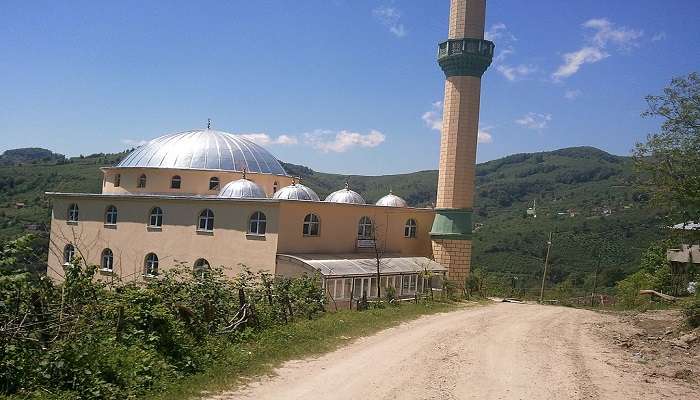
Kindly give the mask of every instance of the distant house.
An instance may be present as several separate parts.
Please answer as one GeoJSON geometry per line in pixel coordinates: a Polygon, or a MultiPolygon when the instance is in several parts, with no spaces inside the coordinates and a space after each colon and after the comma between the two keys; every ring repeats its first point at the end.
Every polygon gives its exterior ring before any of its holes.
{"type": "Polygon", "coordinates": [[[16,202],[14,205],[15,208],[17,209],[21,209],[26,207],[26,204],[22,202],[16,202]]]}
{"type": "Polygon", "coordinates": [[[683,245],[679,248],[667,250],[667,260],[669,261],[671,269],[672,282],[676,293],[672,293],[675,295],[681,294],[688,286],[689,282],[689,273],[691,265],[700,265],[700,245],[683,245]]]}

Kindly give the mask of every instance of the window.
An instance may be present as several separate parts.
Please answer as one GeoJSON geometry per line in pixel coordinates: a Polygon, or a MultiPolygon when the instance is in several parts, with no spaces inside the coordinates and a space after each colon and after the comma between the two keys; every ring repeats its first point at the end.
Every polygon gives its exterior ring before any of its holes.
{"type": "Polygon", "coordinates": [[[209,263],[206,259],[201,258],[197,260],[195,260],[193,271],[196,277],[204,277],[205,274],[209,272],[210,268],[210,264],[209,263]]]}
{"type": "Polygon", "coordinates": [[[120,187],[121,177],[121,175],[120,174],[116,174],[114,178],[114,187],[120,187]]]}
{"type": "Polygon", "coordinates": [[[67,244],[64,248],[63,256],[64,260],[64,263],[71,263],[75,256],[75,247],[71,244],[67,244]]]}
{"type": "Polygon", "coordinates": [[[413,219],[408,219],[406,222],[405,226],[404,235],[406,238],[416,238],[417,229],[417,225],[415,220],[413,219]]]}
{"type": "Polygon", "coordinates": [[[214,213],[210,209],[206,209],[201,212],[199,216],[198,225],[197,229],[201,231],[205,231],[209,232],[213,231],[214,227],[214,213]]]}
{"type": "Polygon", "coordinates": [[[180,189],[181,187],[181,177],[178,175],[176,175],[171,178],[171,189],[180,189]]]}
{"type": "Polygon", "coordinates": [[[320,225],[320,221],[317,215],[313,214],[309,214],[305,216],[303,224],[303,236],[319,236],[320,225]]]}
{"type": "Polygon", "coordinates": [[[156,276],[158,273],[158,267],[159,261],[157,255],[153,253],[148,253],[145,259],[144,270],[145,275],[149,277],[156,276]]]}
{"type": "Polygon", "coordinates": [[[368,216],[364,216],[359,220],[358,231],[358,239],[371,239],[373,231],[372,221],[368,216]]]}
{"type": "Polygon", "coordinates": [[[137,188],[145,188],[146,186],[146,176],[147,175],[143,174],[139,176],[137,183],[137,188]]]}
{"type": "Polygon", "coordinates": [[[220,188],[220,181],[218,177],[211,177],[209,183],[209,190],[219,190],[220,188]]]}
{"type": "Polygon", "coordinates": [[[112,271],[113,269],[113,252],[108,248],[107,248],[103,250],[101,258],[101,268],[104,270],[108,271],[112,271]]]}
{"type": "Polygon", "coordinates": [[[105,213],[105,224],[108,225],[116,225],[117,223],[117,208],[112,205],[107,208],[107,209],[105,213]]]}
{"type": "Polygon", "coordinates": [[[264,235],[266,231],[266,217],[264,213],[258,211],[253,214],[250,219],[249,230],[249,234],[260,235],[264,235]]]}
{"type": "Polygon", "coordinates": [[[68,221],[73,222],[78,222],[79,218],[79,208],[77,204],[71,204],[68,209],[68,221]]]}
{"type": "Polygon", "coordinates": [[[163,212],[161,208],[159,207],[153,207],[150,212],[149,219],[149,227],[161,228],[163,221],[163,212]]]}

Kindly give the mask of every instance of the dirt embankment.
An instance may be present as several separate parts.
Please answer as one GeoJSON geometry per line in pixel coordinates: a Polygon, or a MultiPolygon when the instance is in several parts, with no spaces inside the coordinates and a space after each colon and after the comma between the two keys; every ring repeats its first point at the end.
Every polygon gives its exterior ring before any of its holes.
{"type": "Polygon", "coordinates": [[[341,349],[317,358],[287,362],[275,371],[275,375],[253,381],[239,390],[219,395],[216,399],[535,399],[700,399],[700,386],[697,381],[700,370],[699,340],[684,346],[676,342],[681,335],[674,313],[653,313],[640,316],[599,313],[571,308],[525,304],[496,304],[425,317],[356,341],[341,349]]]}

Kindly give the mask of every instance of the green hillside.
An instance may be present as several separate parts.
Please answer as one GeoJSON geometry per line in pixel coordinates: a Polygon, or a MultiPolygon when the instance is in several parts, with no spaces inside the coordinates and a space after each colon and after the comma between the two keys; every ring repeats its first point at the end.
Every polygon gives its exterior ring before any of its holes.
{"type": "MultiPolygon", "coordinates": [[[[657,212],[647,206],[647,195],[633,187],[632,162],[630,158],[615,156],[591,147],[578,147],[538,153],[518,154],[480,164],[477,168],[474,249],[473,265],[478,268],[521,278],[519,285],[532,286],[541,271],[548,231],[554,232],[551,256],[551,282],[560,282],[569,278],[573,284],[580,285],[592,277],[601,252],[599,284],[610,285],[636,267],[642,249],[651,241],[660,237],[662,221],[657,212]],[[526,216],[526,210],[536,200],[537,217],[526,216]]],[[[0,239],[15,236],[27,230],[38,229],[50,219],[49,204],[43,195],[44,191],[98,192],[101,184],[100,166],[114,165],[123,154],[97,154],[85,157],[0,167],[0,239]]],[[[317,172],[299,165],[284,164],[289,174],[299,176],[322,197],[339,188],[348,180],[352,188],[362,194],[368,202],[374,202],[390,190],[403,197],[413,206],[429,206],[435,202],[437,171],[422,171],[408,174],[377,176],[349,176],[317,172]]]]}

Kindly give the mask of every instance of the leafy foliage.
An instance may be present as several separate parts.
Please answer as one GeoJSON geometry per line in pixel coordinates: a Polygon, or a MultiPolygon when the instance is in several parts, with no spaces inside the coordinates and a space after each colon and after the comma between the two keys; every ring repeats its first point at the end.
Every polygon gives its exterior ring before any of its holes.
{"type": "Polygon", "coordinates": [[[45,276],[17,270],[32,248],[22,246],[24,238],[2,246],[3,263],[15,268],[5,270],[0,278],[0,394],[36,395],[50,393],[52,398],[109,399],[135,398],[147,392],[158,391],[178,379],[204,370],[216,361],[222,350],[293,319],[310,319],[323,311],[323,293],[315,276],[294,279],[276,278],[269,286],[264,284],[263,274],[254,274],[246,270],[236,280],[226,279],[222,269],[214,269],[205,274],[196,276],[184,265],[167,271],[162,277],[145,282],[133,282],[113,287],[94,279],[97,267],[81,264],[79,260],[66,267],[65,282],[57,285],[45,276]],[[239,318],[243,303],[254,311],[247,319],[239,318]]]}

